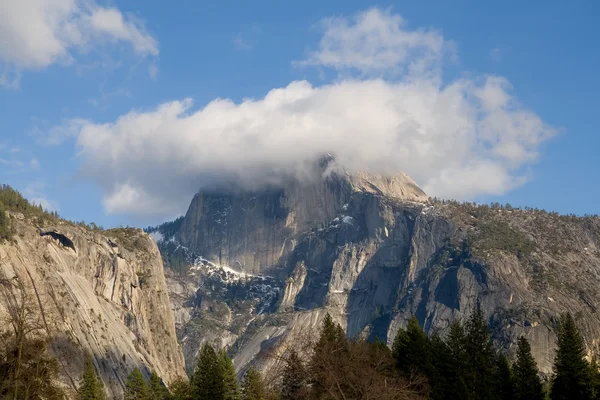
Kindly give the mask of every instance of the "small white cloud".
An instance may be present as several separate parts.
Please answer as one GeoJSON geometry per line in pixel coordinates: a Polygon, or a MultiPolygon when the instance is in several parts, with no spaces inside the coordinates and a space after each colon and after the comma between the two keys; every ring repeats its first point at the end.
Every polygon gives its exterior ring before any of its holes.
{"type": "Polygon", "coordinates": [[[489,51],[489,58],[493,61],[498,62],[502,60],[503,58],[504,53],[502,49],[500,48],[494,48],[489,51]]]}
{"type": "Polygon", "coordinates": [[[152,80],[156,80],[158,76],[159,70],[156,64],[152,63],[154,64],[150,64],[148,68],[148,73],[150,77],[152,80]]]}
{"type": "Polygon", "coordinates": [[[156,40],[145,32],[142,24],[131,17],[126,21],[121,12],[113,7],[109,9],[105,8],[97,7],[87,18],[95,34],[104,35],[111,41],[120,41],[127,42],[131,44],[135,52],[141,55],[158,55],[158,44],[156,40]]]}
{"type": "Polygon", "coordinates": [[[232,39],[232,43],[236,49],[243,50],[250,50],[253,48],[253,44],[246,40],[242,34],[243,33],[238,33],[234,35],[232,39]]]}
{"type": "Polygon", "coordinates": [[[342,17],[325,19],[322,23],[324,33],[317,50],[310,52],[308,58],[296,64],[333,68],[338,71],[354,70],[366,75],[389,73],[406,73],[422,75],[427,72],[436,72],[445,53],[452,50],[452,44],[444,39],[441,33],[430,29],[408,30],[405,22],[401,16],[390,11],[372,8],[350,18],[342,17]]]}
{"type": "MultiPolygon", "coordinates": [[[[33,128],[32,132],[38,139],[39,144],[52,146],[53,145],[60,145],[66,140],[77,136],[81,128],[89,122],[83,119],[71,119],[63,121],[63,123],[50,128],[47,132],[37,126],[33,128]]],[[[89,101],[95,101],[93,98],[89,101]]]]}
{"type": "Polygon", "coordinates": [[[88,53],[91,49],[101,47],[105,44],[121,42],[129,44],[135,53],[142,56],[158,54],[158,43],[145,29],[142,23],[131,16],[124,16],[118,9],[101,7],[92,0],[27,0],[11,1],[0,1],[0,65],[0,86],[17,86],[23,69],[43,69],[52,64],[71,64],[76,58],[77,53],[88,53]]]}
{"type": "Polygon", "coordinates": [[[40,168],[40,163],[38,159],[36,158],[32,158],[30,161],[30,168],[34,170],[39,170],[40,168]]]}

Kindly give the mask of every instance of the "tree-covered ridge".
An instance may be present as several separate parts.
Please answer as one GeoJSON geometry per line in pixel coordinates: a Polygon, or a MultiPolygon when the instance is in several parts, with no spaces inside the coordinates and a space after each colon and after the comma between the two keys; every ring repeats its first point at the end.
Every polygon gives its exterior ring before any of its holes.
{"type": "Polygon", "coordinates": [[[153,227],[149,226],[143,230],[147,233],[151,233],[158,232],[163,236],[163,240],[167,241],[175,236],[179,231],[184,220],[184,216],[181,216],[176,219],[172,221],[165,222],[157,226],[153,227]]]}
{"type": "Polygon", "coordinates": [[[2,184],[0,187],[0,242],[10,239],[15,233],[11,223],[10,219],[6,217],[6,211],[22,214],[26,218],[33,219],[38,226],[43,227],[48,223],[56,223],[60,221],[85,228],[89,230],[102,231],[103,227],[99,226],[92,222],[87,224],[85,221],[70,221],[62,219],[59,215],[57,211],[52,211],[46,210],[40,205],[35,205],[30,202],[19,192],[8,185],[2,184]]]}

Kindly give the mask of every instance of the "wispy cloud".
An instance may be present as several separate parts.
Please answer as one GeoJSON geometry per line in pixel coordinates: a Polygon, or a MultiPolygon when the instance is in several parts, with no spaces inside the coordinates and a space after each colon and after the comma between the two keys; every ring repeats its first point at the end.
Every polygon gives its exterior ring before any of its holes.
{"type": "Polygon", "coordinates": [[[253,44],[252,44],[245,39],[242,33],[238,33],[234,35],[232,39],[232,43],[234,47],[240,50],[250,50],[253,48],[253,44]]]}
{"type": "Polygon", "coordinates": [[[4,38],[0,46],[0,85],[10,87],[17,86],[23,70],[41,70],[53,64],[72,64],[80,54],[88,54],[93,50],[102,49],[120,43],[128,44],[138,56],[155,56],[159,54],[158,41],[147,32],[142,21],[130,15],[125,15],[117,9],[99,6],[94,0],[73,0],[69,1],[43,0],[0,1],[0,37],[4,38]]]}
{"type": "Polygon", "coordinates": [[[244,31],[234,34],[231,41],[233,45],[236,49],[241,50],[248,51],[253,49],[256,45],[258,41],[258,36],[261,30],[259,26],[254,24],[244,31]]]}
{"type": "Polygon", "coordinates": [[[494,48],[489,51],[489,58],[493,61],[498,62],[502,61],[502,60],[504,56],[504,51],[500,48],[494,48]]]}
{"type": "Polygon", "coordinates": [[[148,69],[148,73],[150,77],[152,80],[156,80],[158,76],[159,72],[158,66],[154,63],[153,63],[149,65],[148,69]]]}
{"type": "Polygon", "coordinates": [[[32,158],[29,164],[31,169],[34,170],[39,170],[41,166],[39,160],[36,158],[32,158]]]}
{"type": "Polygon", "coordinates": [[[410,30],[405,27],[406,23],[400,15],[392,13],[390,9],[372,8],[351,17],[326,18],[320,24],[323,30],[323,35],[316,50],[310,51],[307,58],[294,64],[301,66],[314,66],[330,68],[341,72],[348,71],[356,71],[365,76],[380,76],[384,74],[412,74],[420,77],[427,73],[437,75],[445,56],[455,51],[453,42],[445,39],[440,32],[432,29],[424,29],[410,30]]]}

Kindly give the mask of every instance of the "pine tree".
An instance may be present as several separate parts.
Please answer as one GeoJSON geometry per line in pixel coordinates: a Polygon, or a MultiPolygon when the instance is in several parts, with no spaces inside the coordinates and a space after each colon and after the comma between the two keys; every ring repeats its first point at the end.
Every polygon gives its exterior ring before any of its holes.
{"type": "Polygon", "coordinates": [[[342,329],[339,324],[335,324],[330,314],[328,312],[324,319],[321,332],[320,338],[315,347],[317,349],[325,347],[332,343],[340,343],[344,341],[345,335],[342,329]]]}
{"type": "Polygon", "coordinates": [[[225,388],[222,370],[218,355],[210,344],[205,343],[201,349],[197,364],[196,370],[192,379],[193,392],[196,400],[225,400],[225,388]]]}
{"type": "Polygon", "coordinates": [[[598,364],[596,357],[593,357],[590,363],[590,377],[592,388],[592,398],[595,400],[600,400],[600,367],[598,364]]]}
{"type": "MultiPolygon", "coordinates": [[[[434,400],[459,400],[467,398],[467,391],[461,373],[461,365],[455,357],[458,352],[452,349],[438,335],[433,335],[430,341],[431,345],[432,363],[434,368],[434,372],[430,378],[431,391],[429,396],[434,400]]],[[[456,342],[464,341],[464,333],[458,321],[451,330],[450,336],[455,338],[456,342]],[[456,334],[458,330],[461,334],[456,334]]]]}
{"type": "Polygon", "coordinates": [[[267,392],[261,374],[254,367],[250,367],[244,376],[244,380],[242,386],[242,400],[264,400],[266,396],[267,392]]]}
{"type": "Polygon", "coordinates": [[[169,391],[163,383],[161,379],[155,371],[152,371],[149,383],[148,384],[149,400],[168,400],[170,397],[169,391]]]}
{"type": "Polygon", "coordinates": [[[78,392],[80,400],[105,400],[105,395],[104,388],[102,382],[97,375],[93,365],[91,354],[86,356],[86,360],[84,369],[83,380],[78,392]]]}
{"type": "Polygon", "coordinates": [[[141,372],[138,368],[135,368],[128,377],[126,381],[126,386],[124,396],[124,400],[148,400],[149,398],[148,388],[144,378],[141,372]]]}
{"type": "Polygon", "coordinates": [[[558,347],[556,353],[554,364],[554,377],[551,388],[550,397],[553,400],[587,400],[592,398],[592,385],[589,365],[584,358],[585,354],[585,349],[583,339],[571,315],[568,313],[561,317],[558,334],[558,347]]]}
{"type": "Polygon", "coordinates": [[[450,326],[450,330],[447,339],[447,344],[450,351],[452,363],[452,369],[455,375],[455,379],[452,383],[456,390],[456,392],[461,395],[456,397],[449,397],[447,398],[465,399],[469,397],[468,376],[470,372],[471,368],[469,364],[469,358],[467,354],[467,343],[466,334],[463,325],[455,319],[450,326]]]}
{"type": "Polygon", "coordinates": [[[502,354],[497,357],[496,364],[496,369],[495,373],[496,379],[496,397],[500,400],[510,400],[515,399],[514,395],[515,391],[514,383],[511,368],[508,360],[506,356],[502,354]]]}
{"type": "Polygon", "coordinates": [[[408,323],[406,330],[400,329],[395,338],[392,349],[394,358],[399,369],[407,373],[417,372],[427,376],[431,375],[432,371],[430,347],[429,339],[424,331],[420,326],[416,317],[412,316],[408,323]]]}
{"type": "Polygon", "coordinates": [[[220,349],[218,356],[224,388],[224,400],[239,400],[239,394],[237,378],[234,366],[232,361],[229,357],[224,349],[220,349]]]}
{"type": "Polygon", "coordinates": [[[320,336],[313,349],[313,353],[308,367],[311,377],[311,381],[312,385],[311,390],[314,397],[318,398],[324,394],[327,390],[327,381],[332,369],[339,368],[339,362],[347,356],[348,350],[348,344],[343,330],[339,324],[335,324],[331,316],[327,313],[324,319],[320,336]]]}
{"type": "Polygon", "coordinates": [[[494,388],[494,377],[495,355],[487,322],[486,322],[482,311],[478,304],[474,308],[466,325],[465,348],[465,352],[467,363],[467,367],[465,377],[465,382],[469,390],[471,399],[488,399],[493,396],[494,388]]]}
{"type": "Polygon", "coordinates": [[[450,326],[449,333],[447,339],[447,344],[452,354],[453,358],[460,362],[461,366],[466,363],[466,336],[463,325],[459,321],[455,320],[450,326]]]}
{"type": "Polygon", "coordinates": [[[192,388],[189,382],[181,378],[179,378],[172,382],[170,386],[171,396],[171,400],[193,400],[193,393],[192,388]]]}
{"type": "Polygon", "coordinates": [[[0,243],[11,238],[14,233],[9,219],[6,215],[5,206],[0,201],[0,243]]]}
{"type": "Polygon", "coordinates": [[[542,383],[538,373],[537,365],[531,353],[531,348],[528,341],[525,337],[521,337],[518,341],[517,358],[513,368],[513,372],[515,387],[515,400],[543,400],[545,396],[542,383]]]}
{"type": "Polygon", "coordinates": [[[286,364],[282,375],[281,396],[281,400],[298,400],[307,399],[308,394],[307,391],[307,372],[302,361],[295,350],[291,350],[285,361],[286,364]]]}

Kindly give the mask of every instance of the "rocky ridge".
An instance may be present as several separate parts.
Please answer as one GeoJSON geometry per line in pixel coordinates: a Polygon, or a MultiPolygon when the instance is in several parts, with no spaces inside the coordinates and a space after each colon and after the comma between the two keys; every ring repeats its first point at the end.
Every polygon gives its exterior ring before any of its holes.
{"type": "Polygon", "coordinates": [[[64,221],[44,222],[41,227],[36,225],[39,221],[28,218],[19,213],[9,212],[10,222],[16,233],[13,238],[0,244],[0,275],[6,282],[22,282],[21,286],[10,284],[2,284],[3,299],[0,303],[0,314],[4,315],[7,303],[3,301],[23,290],[32,305],[32,311],[45,325],[44,333],[52,338],[52,349],[61,363],[61,373],[69,398],[74,397],[82,375],[85,352],[91,353],[97,371],[104,382],[109,398],[120,398],[127,376],[135,366],[148,375],[151,368],[168,384],[178,377],[184,376],[184,362],[177,338],[160,255],[154,241],[139,229],[118,229],[100,232],[80,227],[64,221]]]}
{"type": "MultiPolygon", "coordinates": [[[[550,373],[554,352],[557,316],[568,310],[575,315],[583,331],[590,354],[597,353],[600,322],[596,309],[600,304],[600,218],[564,216],[537,210],[518,210],[498,205],[482,206],[467,203],[428,201],[424,193],[407,177],[355,176],[342,172],[327,172],[310,182],[291,182],[281,188],[250,192],[226,190],[201,192],[194,199],[186,215],[170,233],[169,242],[214,264],[252,275],[269,275],[279,296],[273,306],[259,310],[260,297],[245,298],[247,308],[242,312],[236,299],[194,278],[196,272],[181,269],[178,282],[194,281],[194,289],[185,294],[189,320],[178,328],[179,339],[195,335],[195,345],[206,340],[218,346],[228,346],[240,373],[252,362],[267,368],[273,365],[273,358],[264,355],[284,351],[286,347],[315,332],[327,311],[342,325],[349,336],[379,337],[391,344],[397,331],[414,313],[427,331],[444,334],[453,320],[465,320],[476,303],[481,305],[494,333],[494,341],[511,353],[519,336],[526,335],[531,342],[533,354],[543,372],[550,373]],[[215,324],[188,324],[200,315],[215,324]]],[[[175,254],[166,247],[164,239],[160,245],[163,256],[168,258],[175,254]]],[[[194,361],[194,352],[184,351],[188,365],[194,361]]],[[[174,279],[167,278],[172,291],[174,279]]]]}

